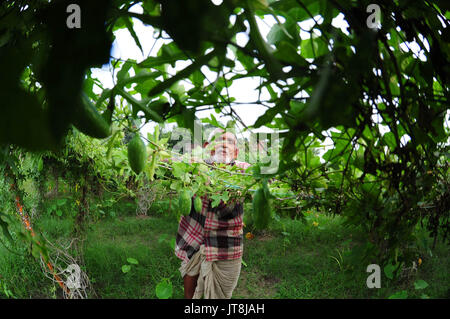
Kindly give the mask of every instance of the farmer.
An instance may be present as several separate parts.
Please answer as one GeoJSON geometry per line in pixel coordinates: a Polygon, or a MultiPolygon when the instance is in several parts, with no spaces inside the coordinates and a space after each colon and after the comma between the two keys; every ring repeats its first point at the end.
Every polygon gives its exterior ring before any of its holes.
{"type": "MultiPolygon", "coordinates": [[[[200,299],[203,295],[204,299],[230,299],[235,288],[240,274],[243,250],[243,203],[235,201],[229,202],[225,205],[223,202],[213,209],[210,201],[204,196],[202,212],[198,213],[192,207],[190,214],[181,218],[176,239],[175,255],[182,260],[179,270],[184,281],[184,294],[186,299],[200,299]]],[[[211,164],[220,163],[235,165],[243,169],[247,168],[250,164],[236,161],[238,153],[237,140],[236,136],[230,132],[226,132],[221,129],[216,129],[210,135],[204,146],[211,146],[210,158],[204,161],[211,164]],[[209,145],[214,140],[214,144],[209,145]]]]}

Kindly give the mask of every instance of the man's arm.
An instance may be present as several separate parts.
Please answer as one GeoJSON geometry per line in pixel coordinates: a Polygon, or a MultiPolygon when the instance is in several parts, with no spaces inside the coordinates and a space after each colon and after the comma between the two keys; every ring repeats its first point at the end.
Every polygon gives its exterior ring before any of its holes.
{"type": "Polygon", "coordinates": [[[235,163],[237,167],[244,169],[244,170],[251,166],[251,164],[244,162],[236,161],[235,163]]]}

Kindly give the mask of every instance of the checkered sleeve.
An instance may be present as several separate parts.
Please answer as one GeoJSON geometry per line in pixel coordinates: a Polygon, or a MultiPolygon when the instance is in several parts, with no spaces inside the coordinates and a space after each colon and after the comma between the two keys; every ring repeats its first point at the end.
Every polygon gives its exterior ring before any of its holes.
{"type": "Polygon", "coordinates": [[[200,245],[204,242],[204,227],[206,219],[205,213],[206,213],[208,206],[208,201],[206,197],[202,197],[202,201],[203,205],[201,212],[196,212],[192,200],[191,211],[188,216],[181,216],[176,237],[175,254],[180,259],[187,261],[200,249],[200,245]]]}
{"type": "Polygon", "coordinates": [[[210,261],[219,260],[228,260],[240,258],[243,252],[243,222],[242,218],[243,214],[243,206],[239,203],[233,203],[216,209],[211,209],[211,206],[206,213],[206,217],[204,231],[204,236],[206,260],[210,261]]]}
{"type": "MultiPolygon", "coordinates": [[[[176,239],[175,253],[178,258],[187,261],[200,249],[201,244],[205,244],[205,253],[207,261],[228,260],[241,258],[243,253],[243,204],[237,201],[232,200],[226,204],[222,203],[218,206],[213,208],[211,205],[211,201],[202,196],[203,207],[201,212],[196,212],[192,202],[190,216],[181,216],[176,239]]],[[[237,163],[236,165],[242,169],[248,167],[249,163],[237,163]]]]}

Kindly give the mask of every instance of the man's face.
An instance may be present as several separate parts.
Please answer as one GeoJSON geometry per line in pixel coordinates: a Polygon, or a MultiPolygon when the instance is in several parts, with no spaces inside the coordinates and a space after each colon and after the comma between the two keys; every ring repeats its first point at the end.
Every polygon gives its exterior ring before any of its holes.
{"type": "Polygon", "coordinates": [[[237,158],[238,152],[237,141],[234,135],[229,132],[225,132],[227,133],[218,134],[215,139],[211,142],[212,146],[211,153],[212,158],[215,162],[228,164],[237,158]]]}

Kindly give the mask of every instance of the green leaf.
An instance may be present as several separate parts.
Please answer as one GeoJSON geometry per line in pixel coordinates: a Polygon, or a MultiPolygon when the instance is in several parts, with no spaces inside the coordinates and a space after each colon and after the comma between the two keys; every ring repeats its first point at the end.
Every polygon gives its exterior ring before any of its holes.
{"type": "Polygon", "coordinates": [[[175,67],[175,62],[183,60],[187,60],[188,58],[183,52],[179,51],[178,53],[174,53],[173,55],[168,55],[168,54],[156,57],[150,57],[145,60],[139,64],[137,65],[143,68],[152,68],[165,64],[170,64],[175,67]]]}
{"type": "Polygon", "coordinates": [[[123,265],[122,267],[122,271],[123,273],[127,273],[131,270],[131,266],[129,265],[123,265]]]}
{"type": "Polygon", "coordinates": [[[169,88],[178,81],[183,79],[187,77],[216,56],[217,54],[216,50],[214,50],[209,53],[203,56],[198,57],[194,62],[185,68],[180,71],[176,74],[165,81],[159,83],[149,91],[148,95],[150,98],[163,92],[169,88]]]}
{"type": "Polygon", "coordinates": [[[178,192],[182,189],[184,188],[182,181],[178,180],[173,181],[170,185],[170,189],[174,190],[178,192]]]}
{"type": "Polygon", "coordinates": [[[172,298],[173,290],[172,283],[165,280],[163,280],[157,285],[155,290],[157,298],[162,299],[169,299],[171,296],[172,298]]]}
{"type": "Polygon", "coordinates": [[[127,258],[127,262],[131,264],[136,264],[134,265],[140,264],[137,262],[139,261],[133,258],[127,258]]]}
{"type": "Polygon", "coordinates": [[[177,82],[169,88],[170,92],[174,94],[179,96],[181,98],[185,92],[185,88],[184,87],[180,82],[177,82]]]}
{"type": "Polygon", "coordinates": [[[0,227],[2,228],[4,236],[6,237],[11,244],[13,244],[13,239],[8,229],[8,223],[7,223],[3,220],[2,219],[2,214],[0,214],[0,227]]]}
{"type": "Polygon", "coordinates": [[[228,192],[226,191],[220,194],[215,194],[210,197],[213,199],[211,205],[213,208],[218,206],[222,200],[226,203],[228,201],[229,197],[228,192]]]}
{"type": "MultiPolygon", "coordinates": [[[[293,8],[288,11],[288,15],[293,19],[298,22],[305,21],[303,20],[311,19],[310,12],[312,16],[314,16],[318,14],[320,10],[320,1],[314,0],[316,1],[302,1],[304,5],[305,5],[307,10],[304,9],[304,8],[294,4],[294,8],[293,8]]],[[[296,4],[295,0],[294,3],[296,4]]],[[[279,1],[282,2],[284,1],[279,1]]]]}
{"type": "Polygon", "coordinates": [[[392,295],[387,298],[389,299],[406,299],[408,296],[408,294],[406,290],[402,290],[402,291],[395,293],[392,295]]]}
{"type": "Polygon", "coordinates": [[[193,108],[188,109],[186,106],[182,106],[181,113],[174,117],[176,120],[179,127],[187,128],[191,131],[192,135],[194,133],[194,129],[196,117],[195,114],[195,109],[193,108]]]}
{"type": "Polygon", "coordinates": [[[111,155],[115,140],[116,140],[116,138],[121,132],[120,130],[116,130],[112,136],[111,136],[106,145],[107,150],[106,154],[106,158],[109,159],[111,158],[111,155]]]}
{"type": "Polygon", "coordinates": [[[205,77],[201,71],[200,70],[196,70],[189,77],[194,85],[194,86],[201,87],[202,87],[205,79],[205,77]]]}
{"type": "Polygon", "coordinates": [[[141,44],[137,35],[135,31],[134,32],[133,24],[132,20],[129,18],[124,18],[125,20],[125,24],[127,28],[134,40],[136,44],[139,48],[142,53],[143,55],[144,53],[141,44]]]}
{"type": "Polygon", "coordinates": [[[255,11],[256,10],[263,10],[267,9],[269,5],[267,0],[252,0],[254,1],[250,1],[249,3],[255,11]]]}
{"type": "Polygon", "coordinates": [[[162,243],[163,242],[167,239],[168,235],[169,234],[165,234],[161,235],[158,239],[158,243],[162,243]]]}
{"type": "Polygon", "coordinates": [[[39,158],[38,163],[38,167],[37,165],[38,172],[41,172],[43,168],[43,159],[41,158],[39,158]]]}
{"type": "Polygon", "coordinates": [[[388,132],[383,135],[383,140],[386,145],[389,146],[390,149],[393,150],[396,148],[397,144],[396,143],[395,136],[392,132],[388,132]]]}
{"type": "MultiPolygon", "coordinates": [[[[245,54],[243,51],[237,49],[236,56],[239,61],[247,71],[248,71],[252,70],[255,66],[254,58],[250,56],[245,54]]],[[[247,43],[246,48],[248,48],[249,44],[248,45],[247,43]]]]}
{"type": "Polygon", "coordinates": [[[302,40],[301,45],[301,56],[304,58],[315,58],[323,55],[327,53],[328,49],[322,38],[315,38],[313,37],[309,39],[302,40]]]}
{"type": "Polygon", "coordinates": [[[210,119],[206,118],[202,119],[202,123],[208,123],[216,127],[224,129],[223,125],[218,122],[215,116],[211,113],[210,115],[210,119]]]}
{"type": "Polygon", "coordinates": [[[145,93],[154,86],[158,82],[154,79],[160,75],[160,72],[149,72],[144,70],[140,70],[135,76],[123,78],[117,83],[116,87],[121,87],[128,86],[133,83],[134,83],[138,84],[133,88],[139,93],[144,93],[141,91],[145,90],[145,93]]]}
{"type": "Polygon", "coordinates": [[[169,244],[173,251],[175,249],[176,245],[176,238],[172,238],[169,243],[169,244]]]}
{"type": "Polygon", "coordinates": [[[387,278],[391,279],[391,281],[394,277],[394,271],[396,270],[397,266],[392,264],[387,264],[384,268],[384,272],[387,278]]]}
{"type": "Polygon", "coordinates": [[[146,119],[150,119],[154,121],[159,123],[163,122],[163,120],[159,114],[143,105],[143,103],[137,100],[127,92],[122,89],[117,89],[119,93],[123,97],[138,110],[139,110],[145,113],[146,119]]]}
{"type": "Polygon", "coordinates": [[[121,69],[117,74],[117,78],[118,82],[122,81],[129,77],[129,73],[128,72],[133,65],[133,61],[131,60],[127,60],[123,65],[121,69]]]}
{"type": "Polygon", "coordinates": [[[270,108],[262,115],[258,118],[253,126],[256,128],[258,128],[262,126],[271,122],[276,115],[282,111],[285,107],[286,106],[282,104],[284,103],[279,103],[274,107],[270,108]]]}
{"type": "Polygon", "coordinates": [[[429,285],[428,283],[423,280],[419,280],[415,282],[414,281],[414,286],[416,290],[424,289],[428,287],[429,285]]]}
{"type": "Polygon", "coordinates": [[[145,11],[147,12],[152,16],[159,16],[160,14],[160,9],[159,4],[152,0],[144,0],[142,5],[145,11]]]}
{"type": "Polygon", "coordinates": [[[286,36],[285,32],[279,24],[274,24],[269,32],[267,36],[267,40],[269,44],[275,44],[279,42],[285,38],[286,36]]]}
{"type": "Polygon", "coordinates": [[[182,178],[188,171],[189,173],[189,167],[186,163],[182,162],[174,162],[172,165],[172,172],[173,176],[177,178],[182,178]]]}
{"type": "Polygon", "coordinates": [[[284,62],[289,63],[303,67],[307,67],[308,63],[302,56],[298,54],[295,46],[294,46],[290,43],[285,41],[281,41],[277,46],[277,51],[274,52],[274,57],[284,62]]]}

